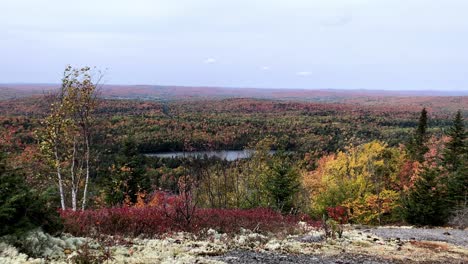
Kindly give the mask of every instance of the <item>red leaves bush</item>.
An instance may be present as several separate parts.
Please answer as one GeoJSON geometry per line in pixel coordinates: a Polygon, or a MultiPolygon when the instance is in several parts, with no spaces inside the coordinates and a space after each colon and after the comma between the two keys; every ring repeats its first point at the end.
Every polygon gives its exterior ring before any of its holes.
{"type": "Polygon", "coordinates": [[[326,209],[328,217],[336,221],[341,224],[345,224],[349,222],[348,210],[346,207],[342,206],[336,206],[334,207],[329,207],[326,209]]]}
{"type": "Polygon", "coordinates": [[[166,233],[184,231],[196,233],[211,228],[224,233],[234,233],[239,232],[241,228],[253,230],[260,232],[277,232],[290,229],[297,226],[298,221],[305,221],[312,223],[309,217],[302,215],[284,215],[269,209],[262,208],[245,210],[237,209],[196,209],[193,213],[189,222],[186,222],[176,215],[176,210],[170,210],[154,206],[156,207],[149,207],[137,208],[133,207],[109,208],[95,210],[75,211],[68,210],[60,212],[63,220],[65,231],[77,236],[91,236],[101,234],[127,236],[133,237],[141,235],[148,237],[160,236],[166,233]]]}

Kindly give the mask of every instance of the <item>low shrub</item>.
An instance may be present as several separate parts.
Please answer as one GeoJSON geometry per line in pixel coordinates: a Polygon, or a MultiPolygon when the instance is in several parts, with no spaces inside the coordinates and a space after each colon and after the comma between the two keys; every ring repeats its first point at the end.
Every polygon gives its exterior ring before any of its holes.
{"type": "Polygon", "coordinates": [[[328,217],[332,219],[340,224],[347,224],[349,220],[348,213],[348,208],[341,206],[336,206],[334,207],[329,207],[326,209],[328,217]]]}
{"type": "Polygon", "coordinates": [[[116,235],[134,237],[138,236],[155,237],[168,233],[182,231],[186,232],[199,233],[205,230],[213,229],[219,232],[232,234],[238,232],[242,229],[247,229],[261,233],[289,231],[293,228],[296,228],[299,221],[307,222],[318,227],[320,224],[313,222],[307,215],[284,215],[270,209],[261,208],[245,210],[237,209],[196,209],[191,216],[191,221],[187,222],[176,215],[178,211],[171,207],[154,206],[150,207],[132,207],[108,208],[96,210],[74,211],[69,210],[60,212],[63,220],[65,231],[77,236],[116,235]]]}
{"type": "Polygon", "coordinates": [[[324,215],[323,224],[323,228],[326,236],[334,239],[337,235],[340,239],[341,238],[344,230],[343,225],[347,223],[349,219],[348,214],[348,208],[341,206],[337,206],[331,207],[326,208],[327,216],[324,215]]]}
{"type": "Polygon", "coordinates": [[[455,210],[452,212],[452,216],[449,220],[449,222],[448,224],[453,227],[461,229],[464,229],[468,227],[468,208],[465,204],[465,206],[461,207],[460,208],[455,210]]]}

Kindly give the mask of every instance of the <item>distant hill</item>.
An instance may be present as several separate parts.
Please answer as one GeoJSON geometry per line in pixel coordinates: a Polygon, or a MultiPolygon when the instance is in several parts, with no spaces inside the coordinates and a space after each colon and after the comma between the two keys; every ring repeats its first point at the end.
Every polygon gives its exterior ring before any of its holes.
{"type": "MultiPolygon", "coordinates": [[[[459,109],[468,112],[468,91],[399,91],[377,90],[311,89],[279,89],[245,88],[204,87],[139,85],[106,85],[101,87],[101,96],[108,99],[131,99],[161,101],[213,99],[245,98],[314,102],[343,103],[373,106],[371,105],[410,106],[422,106],[441,111],[453,111],[459,109]]],[[[44,94],[58,88],[59,84],[0,84],[0,100],[6,100],[44,94]]]]}
{"type": "MultiPolygon", "coordinates": [[[[156,99],[167,100],[197,98],[211,99],[216,98],[242,98],[246,97],[253,98],[278,99],[298,99],[315,101],[316,100],[337,100],[353,97],[367,97],[394,96],[398,97],[431,96],[468,96],[468,90],[464,91],[443,91],[439,90],[435,91],[427,90],[427,91],[371,90],[321,89],[279,89],[257,88],[238,88],[216,87],[165,86],[159,85],[105,85],[101,88],[103,97],[114,98],[137,99],[156,99]]],[[[49,91],[58,88],[59,84],[0,84],[0,99],[6,99],[41,94],[45,91],[49,91]]]]}

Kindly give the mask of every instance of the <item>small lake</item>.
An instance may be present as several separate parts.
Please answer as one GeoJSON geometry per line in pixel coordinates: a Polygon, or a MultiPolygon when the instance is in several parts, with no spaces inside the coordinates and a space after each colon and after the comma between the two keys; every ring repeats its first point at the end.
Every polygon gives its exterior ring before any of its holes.
{"type": "MultiPolygon", "coordinates": [[[[255,151],[251,150],[221,150],[217,151],[205,151],[183,152],[163,152],[145,154],[146,156],[164,158],[180,158],[184,157],[189,158],[193,157],[194,158],[202,158],[207,157],[209,158],[214,157],[225,160],[230,161],[234,161],[240,159],[245,159],[251,157],[255,151]]],[[[270,151],[270,154],[274,154],[276,151],[270,151]]]]}

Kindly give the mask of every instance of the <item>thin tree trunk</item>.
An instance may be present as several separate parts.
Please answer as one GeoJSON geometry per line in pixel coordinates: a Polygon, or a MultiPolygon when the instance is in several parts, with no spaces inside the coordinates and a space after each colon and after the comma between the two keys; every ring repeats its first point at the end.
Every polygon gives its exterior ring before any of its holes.
{"type": "Polygon", "coordinates": [[[57,147],[55,144],[54,148],[54,152],[56,161],[56,167],[58,180],[60,197],[61,202],[61,206],[62,210],[66,210],[64,193],[63,188],[63,184],[60,166],[60,160],[59,160],[57,147]]]}
{"type": "Polygon", "coordinates": [[[76,139],[74,136],[73,143],[73,151],[71,169],[72,188],[71,192],[72,200],[72,210],[75,211],[76,211],[77,207],[77,187],[76,189],[77,184],[75,181],[75,166],[76,148],[76,139]]]}
{"type": "Polygon", "coordinates": [[[86,132],[85,144],[86,142],[86,155],[85,159],[86,165],[86,175],[84,189],[83,193],[82,210],[85,210],[86,204],[87,195],[87,191],[89,179],[90,170],[89,169],[90,149],[89,142],[89,137],[86,132]]]}

